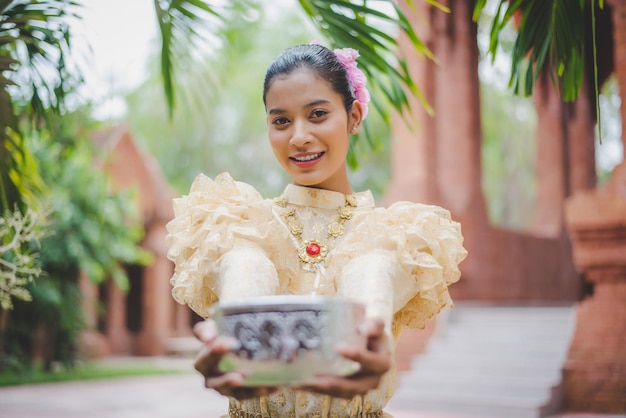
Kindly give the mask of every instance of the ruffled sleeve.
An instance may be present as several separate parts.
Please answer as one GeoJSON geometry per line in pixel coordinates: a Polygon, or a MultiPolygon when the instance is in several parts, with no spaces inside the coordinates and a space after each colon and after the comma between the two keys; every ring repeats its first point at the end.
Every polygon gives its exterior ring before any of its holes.
{"type": "Polygon", "coordinates": [[[459,264],[466,256],[460,224],[452,220],[449,212],[441,207],[404,202],[398,202],[386,209],[380,208],[375,210],[359,223],[354,232],[356,238],[352,241],[355,248],[344,248],[352,254],[364,254],[370,261],[357,263],[350,275],[358,275],[359,285],[362,289],[371,288],[373,293],[370,297],[374,302],[384,294],[391,294],[393,299],[391,313],[393,334],[397,336],[402,327],[423,328],[427,320],[445,308],[453,305],[447,287],[460,279],[459,264]],[[388,276],[388,281],[381,281],[381,276],[388,276]],[[376,277],[369,277],[371,272],[375,272],[376,277]],[[363,281],[372,282],[371,287],[363,281]]]}
{"type": "MultiPolygon", "coordinates": [[[[174,275],[171,280],[173,298],[180,303],[186,304],[204,318],[210,317],[210,306],[218,301],[226,290],[224,280],[228,273],[244,265],[263,274],[255,276],[259,283],[275,281],[275,270],[265,254],[264,247],[268,242],[268,229],[271,213],[265,206],[263,198],[253,187],[244,183],[234,181],[226,172],[213,179],[201,174],[196,177],[188,194],[174,200],[174,219],[167,224],[168,258],[175,263],[174,275]],[[262,280],[261,276],[266,276],[266,280],[262,280]]],[[[248,281],[245,288],[249,290],[255,281],[248,281]]],[[[229,287],[234,288],[237,283],[231,283],[229,287]]],[[[243,274],[237,270],[237,275],[243,274]]]]}
{"type": "Polygon", "coordinates": [[[403,268],[415,281],[415,294],[394,295],[401,300],[408,299],[408,302],[395,312],[394,321],[394,328],[405,326],[412,328],[423,328],[427,320],[445,308],[453,306],[448,290],[448,286],[458,281],[461,275],[459,264],[467,257],[467,252],[463,245],[463,238],[460,224],[452,220],[449,211],[436,206],[421,205],[403,202],[390,206],[388,213],[392,218],[387,220],[394,233],[391,238],[398,247],[398,261],[403,268]]]}

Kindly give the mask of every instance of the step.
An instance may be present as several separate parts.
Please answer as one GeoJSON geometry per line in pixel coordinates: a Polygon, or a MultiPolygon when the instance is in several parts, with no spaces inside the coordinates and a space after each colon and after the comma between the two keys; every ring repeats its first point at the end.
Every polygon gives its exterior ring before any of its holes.
{"type": "Polygon", "coordinates": [[[539,387],[543,388],[550,387],[560,382],[561,377],[560,373],[552,372],[548,372],[526,375],[512,374],[508,373],[499,375],[497,379],[491,379],[477,378],[475,373],[468,373],[429,371],[421,370],[419,373],[407,375],[401,377],[399,383],[399,388],[410,388],[419,385],[427,385],[431,387],[438,387],[440,386],[453,387],[459,390],[463,390],[467,387],[472,387],[487,388],[494,385],[510,388],[534,388],[539,387]]]}
{"type": "Polygon", "coordinates": [[[398,389],[396,396],[401,397],[406,396],[417,401],[427,400],[432,401],[436,400],[447,403],[451,402],[462,403],[470,403],[478,405],[505,405],[518,407],[527,406],[532,406],[539,407],[548,400],[549,393],[542,388],[527,388],[523,389],[498,386],[491,386],[487,387],[479,386],[468,386],[461,388],[456,385],[452,384],[446,387],[416,387],[404,386],[398,389]]]}
{"type": "Polygon", "coordinates": [[[552,390],[560,384],[562,366],[566,359],[570,341],[575,327],[575,307],[497,307],[457,305],[454,310],[438,318],[438,328],[422,355],[414,357],[410,363],[411,368],[400,376],[399,387],[389,407],[420,412],[452,413],[478,418],[505,417],[534,418],[540,416],[541,407],[550,401],[552,390]]]}
{"type": "Polygon", "coordinates": [[[441,403],[426,401],[420,401],[418,408],[414,400],[405,400],[392,398],[391,402],[387,405],[390,410],[396,409],[399,410],[409,410],[417,413],[421,416],[426,413],[441,414],[457,414],[466,418],[541,418],[537,408],[523,406],[517,407],[505,405],[504,406],[492,405],[485,407],[480,405],[470,404],[461,404],[447,405],[445,409],[441,408],[441,403]]]}
{"type": "Polygon", "coordinates": [[[415,359],[411,364],[411,369],[407,374],[414,374],[418,375],[422,372],[430,372],[435,373],[439,371],[451,370],[452,374],[457,373],[474,373],[478,376],[490,375],[499,376],[503,374],[517,374],[520,376],[529,376],[536,373],[542,375],[547,374],[552,375],[554,370],[560,371],[560,364],[555,366],[555,360],[548,359],[547,361],[537,360],[527,362],[513,358],[487,357],[476,357],[472,358],[468,356],[466,357],[434,358],[425,358],[415,359]]]}

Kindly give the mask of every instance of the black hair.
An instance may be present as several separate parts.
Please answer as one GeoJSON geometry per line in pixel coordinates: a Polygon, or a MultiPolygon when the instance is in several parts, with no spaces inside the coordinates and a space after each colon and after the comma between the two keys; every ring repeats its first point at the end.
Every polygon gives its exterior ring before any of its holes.
{"type": "Polygon", "coordinates": [[[265,105],[267,92],[274,78],[279,75],[289,74],[298,69],[305,68],[311,70],[318,76],[328,82],[333,90],[343,97],[344,104],[346,111],[350,111],[353,103],[356,98],[352,87],[349,81],[346,69],[338,59],[334,52],[324,46],[316,44],[304,44],[285,49],[270,65],[266,71],[263,88],[263,101],[265,105]]]}

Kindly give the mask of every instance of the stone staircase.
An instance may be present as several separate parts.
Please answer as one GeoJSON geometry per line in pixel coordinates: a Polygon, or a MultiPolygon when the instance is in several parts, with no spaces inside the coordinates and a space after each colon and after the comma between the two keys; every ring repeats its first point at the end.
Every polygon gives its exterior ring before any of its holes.
{"type": "Polygon", "coordinates": [[[575,308],[571,306],[483,306],[458,303],[452,311],[442,313],[438,319],[437,328],[424,353],[413,358],[410,370],[400,375],[400,387],[388,405],[390,412],[401,411],[435,414],[439,416],[473,418],[526,418],[545,417],[559,411],[561,370],[566,358],[575,323],[575,308]]]}

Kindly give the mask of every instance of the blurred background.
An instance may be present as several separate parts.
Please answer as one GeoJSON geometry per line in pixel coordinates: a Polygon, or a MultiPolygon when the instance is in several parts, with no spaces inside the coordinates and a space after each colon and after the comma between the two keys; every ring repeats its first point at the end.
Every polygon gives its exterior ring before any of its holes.
{"type": "MultiPolygon", "coordinates": [[[[392,407],[399,411],[425,411],[473,416],[546,416],[564,412],[626,414],[626,196],[620,87],[626,88],[624,1],[448,1],[354,2],[250,0],[236,2],[92,0],[74,3],[63,1],[8,1],[1,4],[0,43],[2,209],[5,213],[0,224],[0,386],[66,378],[99,377],[108,371],[91,366],[112,358],[190,358],[197,348],[190,327],[201,318],[171,300],[169,282],[173,267],[166,257],[165,225],[172,216],[171,200],[187,192],[195,175],[228,172],[236,179],[252,184],[268,199],[281,193],[287,181],[267,142],[262,86],[266,67],[283,48],[317,39],[327,46],[359,48],[376,100],[365,132],[354,141],[349,162],[354,190],[370,189],[381,205],[406,199],[445,206],[462,225],[470,258],[461,265],[464,278],[450,289],[458,307],[420,331],[408,330],[400,340],[396,359],[404,377],[392,407]]],[[[134,365],[113,371],[113,375],[163,373],[164,368],[134,365]]]]}

